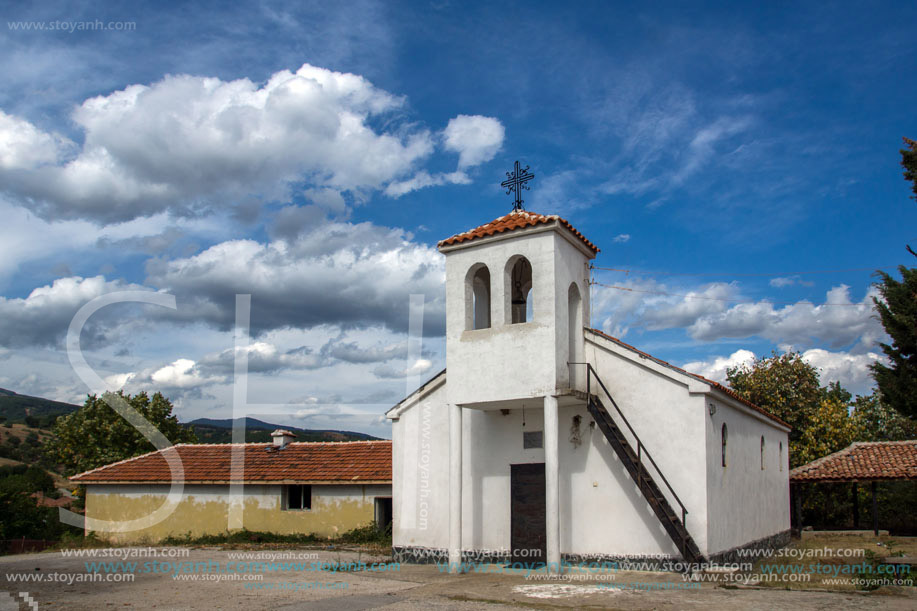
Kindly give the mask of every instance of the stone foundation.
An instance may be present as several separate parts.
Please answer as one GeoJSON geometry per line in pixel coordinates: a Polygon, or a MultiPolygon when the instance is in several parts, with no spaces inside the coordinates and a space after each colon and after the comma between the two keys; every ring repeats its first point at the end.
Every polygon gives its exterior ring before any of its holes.
{"type": "MultiPolygon", "coordinates": [[[[682,572],[690,569],[679,556],[632,556],[608,554],[586,554],[564,553],[561,557],[561,563],[573,566],[584,566],[597,565],[620,570],[632,570],[674,572],[682,572]]],[[[740,551],[778,549],[786,546],[790,541],[790,529],[728,550],[708,556],[708,564],[719,564],[753,562],[762,557],[749,554],[740,556],[740,551]]],[[[393,546],[393,561],[409,564],[448,564],[448,550],[440,548],[431,548],[412,546],[393,546]]],[[[525,563],[533,561],[525,558],[515,558],[508,552],[498,552],[479,550],[462,550],[462,563],[500,564],[525,563]]]]}
{"type": "Polygon", "coordinates": [[[739,552],[749,550],[768,550],[779,549],[787,546],[791,539],[791,531],[788,530],[727,550],[710,555],[708,561],[714,564],[719,564],[749,562],[753,562],[764,556],[762,555],[757,556],[750,554],[740,555],[739,552]]]}

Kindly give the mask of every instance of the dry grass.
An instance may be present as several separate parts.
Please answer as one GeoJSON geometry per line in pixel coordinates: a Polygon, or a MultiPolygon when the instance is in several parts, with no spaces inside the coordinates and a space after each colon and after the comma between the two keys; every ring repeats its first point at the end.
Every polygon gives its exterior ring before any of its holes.
{"type": "MultiPolygon", "coordinates": [[[[760,581],[758,585],[783,589],[822,589],[836,591],[850,591],[875,588],[865,588],[849,581],[856,578],[877,579],[891,576],[859,571],[860,567],[881,564],[890,556],[917,556],[917,537],[840,535],[819,536],[791,542],[783,556],[776,556],[758,561],[754,566],[751,577],[760,581]],[[793,574],[807,579],[796,579],[793,574]],[[841,579],[851,583],[840,583],[841,579]]],[[[915,574],[904,578],[915,579],[915,574]]]]}

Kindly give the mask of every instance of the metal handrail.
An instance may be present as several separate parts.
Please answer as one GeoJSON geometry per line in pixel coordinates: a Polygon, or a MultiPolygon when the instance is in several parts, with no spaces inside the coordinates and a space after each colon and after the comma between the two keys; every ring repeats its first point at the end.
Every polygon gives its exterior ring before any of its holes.
{"type": "Polygon", "coordinates": [[[587,369],[587,398],[592,396],[591,389],[591,377],[594,376],[607,397],[634,438],[637,443],[638,475],[641,479],[638,484],[642,491],[642,456],[646,456],[657,472],[673,496],[680,506],[682,511],[682,524],[686,529],[686,516],[688,512],[686,508],[658,466],[650,453],[645,447],[633,428],[616,403],[612,395],[605,386],[592,364],[587,362],[568,362],[568,365],[586,365],[587,369]]]}

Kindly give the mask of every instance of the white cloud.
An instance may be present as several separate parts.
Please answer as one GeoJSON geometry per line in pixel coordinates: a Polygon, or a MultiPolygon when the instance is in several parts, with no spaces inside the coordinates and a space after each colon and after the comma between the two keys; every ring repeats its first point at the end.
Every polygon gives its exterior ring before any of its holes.
{"type": "Polygon", "coordinates": [[[629,241],[631,237],[629,234],[619,234],[613,238],[613,242],[616,243],[625,243],[629,241]]]}
{"type": "MultiPolygon", "coordinates": [[[[18,347],[30,345],[56,345],[62,340],[76,311],[90,300],[113,291],[126,290],[142,290],[146,287],[129,284],[119,281],[108,281],[102,276],[87,278],[75,276],[55,280],[52,284],[36,288],[25,298],[10,298],[0,297],[0,344],[9,347],[18,347]]],[[[113,331],[111,321],[126,314],[124,306],[109,306],[93,316],[84,328],[82,338],[84,342],[92,345],[108,339],[113,331]]]]}
{"type": "Polygon", "coordinates": [[[397,198],[413,191],[432,186],[440,186],[446,184],[468,184],[472,181],[464,172],[460,171],[449,173],[444,173],[430,174],[425,171],[420,171],[409,179],[401,181],[395,181],[389,184],[385,190],[386,195],[397,198]]]}
{"type": "Polygon", "coordinates": [[[407,354],[407,341],[385,344],[381,343],[371,346],[361,346],[356,342],[345,342],[338,340],[333,340],[321,348],[321,352],[329,357],[351,363],[374,363],[383,362],[397,358],[405,358],[407,354]]]}
{"type": "MultiPolygon", "coordinates": [[[[818,369],[821,384],[825,385],[836,381],[853,394],[868,394],[871,390],[873,383],[869,366],[877,360],[884,361],[884,357],[874,352],[859,354],[847,352],[834,352],[819,348],[812,348],[801,353],[802,360],[818,369]]],[[[739,349],[727,357],[718,356],[708,360],[690,362],[683,365],[683,369],[721,383],[726,383],[726,372],[728,368],[753,363],[756,354],[748,350],[739,349]]],[[[780,345],[780,351],[787,352],[794,348],[789,345],[780,345]]]]}
{"type": "Polygon", "coordinates": [[[228,375],[234,371],[235,356],[247,355],[248,363],[247,372],[252,373],[276,373],[283,370],[295,370],[316,369],[328,364],[328,359],[312,353],[310,348],[303,346],[282,352],[274,344],[263,341],[257,341],[246,347],[228,349],[215,354],[210,354],[200,359],[199,368],[202,372],[228,375]]]}
{"type": "Polygon", "coordinates": [[[775,277],[769,281],[769,285],[776,288],[783,288],[787,286],[797,285],[806,286],[813,286],[814,283],[807,281],[803,281],[799,275],[793,275],[795,276],[783,277],[775,277]]]}
{"type": "Polygon", "coordinates": [[[727,310],[702,316],[688,326],[688,332],[695,340],[708,341],[729,337],[742,338],[756,335],[777,342],[804,344],[817,340],[826,342],[831,346],[839,347],[858,342],[864,346],[871,346],[885,334],[880,323],[875,317],[871,298],[877,293],[871,287],[861,302],[854,304],[850,299],[848,286],[840,285],[829,290],[826,295],[825,304],[817,305],[807,302],[800,302],[779,308],[768,302],[745,303],[734,305],[727,310]]]}
{"type": "Polygon", "coordinates": [[[379,365],[373,369],[373,373],[380,378],[386,378],[390,379],[403,378],[415,375],[420,375],[428,371],[433,366],[430,360],[421,358],[416,360],[413,364],[407,367],[399,367],[388,363],[379,365]]]}
{"type": "Polygon", "coordinates": [[[685,160],[672,179],[678,185],[702,168],[714,154],[717,143],[744,131],[751,125],[751,120],[746,117],[728,117],[724,116],[717,119],[713,122],[697,131],[687,148],[685,160]]]}
{"type": "MultiPolygon", "coordinates": [[[[306,179],[319,189],[354,190],[377,189],[413,170],[416,163],[431,153],[435,144],[429,132],[402,125],[387,133],[370,127],[371,119],[401,109],[403,99],[379,89],[358,75],[335,72],[305,64],[297,72],[279,71],[260,86],[245,78],[233,81],[183,75],[169,76],[151,85],[132,85],[110,94],[86,100],[73,114],[73,121],[84,131],[84,143],[77,155],[68,155],[68,144],[19,118],[3,115],[0,125],[0,175],[7,189],[45,217],[86,218],[107,222],[149,215],[166,209],[181,214],[228,205],[252,196],[287,197],[290,181],[306,179]]],[[[491,149],[483,136],[476,142],[470,135],[459,140],[468,159],[484,159],[491,149]]]]}
{"type": "Polygon", "coordinates": [[[855,394],[868,394],[873,384],[873,380],[871,376],[870,365],[878,361],[886,362],[885,357],[875,352],[869,352],[862,354],[855,354],[844,352],[833,352],[816,348],[807,350],[802,353],[802,359],[819,370],[821,383],[825,385],[831,382],[839,381],[843,387],[855,394]]]}
{"type": "Polygon", "coordinates": [[[132,392],[138,392],[142,390],[163,392],[167,396],[181,396],[187,394],[199,394],[202,388],[209,386],[226,382],[228,377],[220,375],[210,375],[201,369],[194,360],[186,358],[180,358],[168,364],[160,367],[154,367],[135,372],[119,373],[109,375],[104,378],[111,389],[126,389],[132,392]]]}
{"type": "Polygon", "coordinates": [[[460,115],[450,120],[443,133],[445,148],[450,151],[459,153],[459,169],[472,167],[492,159],[502,146],[505,135],[505,129],[501,122],[495,118],[476,115],[460,115]]]}
{"type": "Polygon", "coordinates": [[[741,349],[736,351],[727,357],[717,356],[711,360],[703,361],[695,361],[684,364],[682,368],[689,372],[697,374],[714,381],[722,383],[726,383],[726,369],[753,362],[755,358],[755,354],[749,350],[741,349]]]}
{"type": "Polygon", "coordinates": [[[56,134],[44,133],[26,120],[5,113],[0,110],[0,170],[17,170],[34,168],[48,164],[53,164],[57,163],[61,155],[74,146],[72,142],[56,134]]]}
{"type": "Polygon", "coordinates": [[[425,293],[425,331],[438,334],[442,330],[444,269],[443,258],[434,248],[412,242],[402,231],[369,224],[325,223],[291,241],[284,240],[262,243],[251,240],[233,240],[217,244],[194,256],[166,261],[154,261],[149,264],[147,283],[176,294],[179,306],[177,316],[189,321],[204,322],[227,330],[234,324],[235,294],[252,294],[252,333],[285,327],[304,328],[325,324],[349,327],[378,325],[393,329],[403,329],[407,326],[409,293],[425,293]]]}
{"type": "Polygon", "coordinates": [[[734,289],[733,285],[722,283],[714,283],[700,290],[688,292],[676,302],[663,302],[657,306],[648,307],[640,319],[649,330],[656,330],[677,327],[687,327],[699,319],[724,311],[726,307],[726,301],[733,295],[734,289]]]}
{"type": "Polygon", "coordinates": [[[201,375],[195,368],[195,361],[188,359],[178,359],[172,363],[161,368],[151,373],[150,377],[150,381],[159,387],[184,389],[198,387],[210,383],[221,381],[217,378],[207,378],[201,375]]]}

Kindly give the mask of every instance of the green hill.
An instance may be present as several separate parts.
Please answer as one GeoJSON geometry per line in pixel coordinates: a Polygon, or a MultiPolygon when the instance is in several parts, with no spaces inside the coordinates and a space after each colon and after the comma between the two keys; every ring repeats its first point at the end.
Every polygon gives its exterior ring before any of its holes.
{"type": "MultiPolygon", "coordinates": [[[[253,418],[245,418],[245,442],[271,442],[270,432],[280,428],[291,431],[297,436],[295,441],[359,441],[380,439],[367,434],[351,431],[302,429],[290,426],[267,423],[253,418]]],[[[213,419],[201,418],[182,425],[193,429],[201,443],[230,443],[232,438],[233,419],[213,419]]]]}
{"type": "MultiPolygon", "coordinates": [[[[20,394],[0,387],[0,418],[9,423],[20,423],[43,429],[51,429],[56,418],[61,415],[69,414],[81,408],[81,406],[20,394]]],[[[374,440],[379,438],[366,434],[352,431],[303,429],[285,425],[272,424],[252,418],[246,418],[246,442],[271,442],[270,432],[279,428],[290,430],[297,435],[297,441],[345,441],[374,440]]],[[[185,427],[193,429],[202,443],[231,443],[233,420],[201,418],[181,424],[185,427]]]]}
{"type": "Polygon", "coordinates": [[[26,423],[26,417],[31,417],[37,420],[29,420],[33,426],[37,425],[48,429],[56,416],[72,413],[80,408],[80,406],[26,395],[22,395],[10,390],[0,388],[0,416],[8,422],[26,423]]]}

